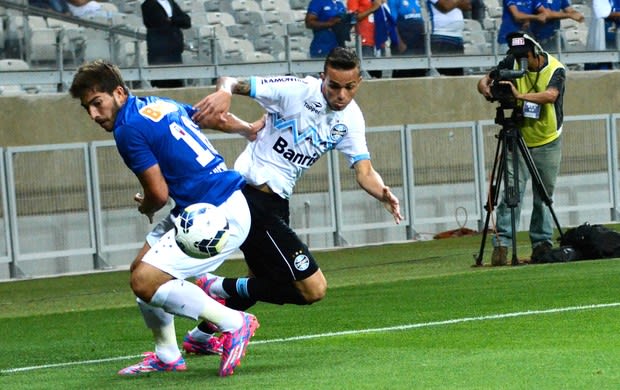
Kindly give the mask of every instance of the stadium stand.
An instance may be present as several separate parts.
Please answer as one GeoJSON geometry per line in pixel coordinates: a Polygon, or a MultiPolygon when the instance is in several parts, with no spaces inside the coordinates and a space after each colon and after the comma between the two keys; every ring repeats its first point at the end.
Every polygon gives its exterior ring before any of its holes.
{"type": "MultiPolygon", "coordinates": [[[[101,1],[103,6],[110,12],[109,17],[89,20],[86,24],[58,14],[41,17],[39,11],[28,9],[26,18],[22,8],[9,6],[5,3],[27,5],[27,0],[0,0],[0,58],[16,58],[24,60],[31,69],[46,68],[74,67],[85,60],[103,57],[108,58],[122,66],[135,66],[139,64],[146,64],[145,31],[142,20],[139,0],[122,1],[118,0],[101,1]]],[[[305,27],[305,14],[310,0],[178,0],[178,4],[189,13],[192,19],[192,28],[184,32],[187,51],[183,54],[185,64],[222,64],[309,59],[308,53],[313,31],[305,27]]],[[[496,33],[501,21],[502,8],[500,0],[485,0],[485,17],[481,22],[465,18],[464,38],[466,55],[481,56],[494,54],[496,33]]],[[[577,23],[569,19],[561,20],[561,30],[566,46],[563,50],[574,52],[584,51],[587,38],[587,23],[577,23]]],[[[588,18],[591,12],[588,0],[574,0],[572,6],[588,18]]],[[[483,70],[479,62],[467,68],[472,74],[483,70]]]]}

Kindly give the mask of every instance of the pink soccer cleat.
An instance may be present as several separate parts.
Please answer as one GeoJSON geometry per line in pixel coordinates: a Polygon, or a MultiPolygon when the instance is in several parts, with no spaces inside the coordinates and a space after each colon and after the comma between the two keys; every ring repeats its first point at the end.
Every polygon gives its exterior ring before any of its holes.
{"type": "Polygon", "coordinates": [[[252,337],[259,326],[259,322],[254,315],[247,313],[242,313],[243,317],[243,323],[242,327],[232,332],[223,332],[222,336],[223,348],[219,373],[221,377],[232,375],[235,369],[240,363],[241,358],[245,356],[246,349],[251,337],[252,337]]]}
{"type": "Polygon", "coordinates": [[[144,359],[140,362],[123,369],[118,372],[119,375],[137,375],[143,373],[161,371],[186,371],[186,365],[182,355],[178,359],[171,363],[164,363],[158,358],[154,352],[144,352],[144,359]]]}

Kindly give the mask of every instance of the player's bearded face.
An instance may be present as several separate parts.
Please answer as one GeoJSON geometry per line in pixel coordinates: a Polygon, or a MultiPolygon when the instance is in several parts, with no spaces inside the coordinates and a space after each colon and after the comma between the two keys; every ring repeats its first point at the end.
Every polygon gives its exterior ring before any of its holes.
{"type": "Polygon", "coordinates": [[[87,111],[90,117],[96,122],[105,130],[109,132],[113,131],[117,114],[127,97],[117,89],[111,94],[102,92],[94,91],[89,92],[81,99],[82,105],[87,111]]]}
{"type": "Polygon", "coordinates": [[[329,106],[332,110],[339,111],[345,109],[347,106],[353,99],[362,80],[359,70],[357,68],[349,70],[338,70],[328,67],[325,73],[320,74],[323,81],[322,91],[324,96],[327,101],[329,106]]]}

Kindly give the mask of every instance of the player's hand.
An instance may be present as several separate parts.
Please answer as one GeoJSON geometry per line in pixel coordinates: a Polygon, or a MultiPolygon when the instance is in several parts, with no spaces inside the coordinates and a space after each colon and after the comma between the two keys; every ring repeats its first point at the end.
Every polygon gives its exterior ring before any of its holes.
{"type": "Polygon", "coordinates": [[[249,129],[246,131],[240,132],[240,134],[250,141],[252,141],[256,140],[258,132],[262,130],[264,127],[266,122],[267,114],[266,114],[254,122],[250,124],[249,129]]]}
{"type": "Polygon", "coordinates": [[[138,209],[139,212],[143,214],[148,218],[149,222],[149,223],[153,223],[154,213],[152,212],[145,212],[142,206],[143,206],[144,196],[140,193],[136,193],[134,196],[134,200],[139,204],[138,209]]]}
{"type": "Polygon", "coordinates": [[[193,106],[198,111],[191,117],[195,122],[201,124],[210,124],[211,126],[226,122],[226,115],[230,109],[232,98],[232,94],[228,91],[221,89],[206,96],[193,106]]]}
{"type": "Polygon", "coordinates": [[[396,224],[400,224],[400,221],[404,220],[404,217],[401,215],[399,201],[397,197],[391,193],[390,188],[386,186],[383,190],[383,196],[381,200],[385,207],[393,216],[396,224]]]}

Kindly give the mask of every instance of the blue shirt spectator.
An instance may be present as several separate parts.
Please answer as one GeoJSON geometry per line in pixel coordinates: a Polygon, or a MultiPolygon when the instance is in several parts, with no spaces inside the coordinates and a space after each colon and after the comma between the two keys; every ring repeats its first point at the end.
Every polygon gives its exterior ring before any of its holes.
{"type": "Polygon", "coordinates": [[[64,0],[29,0],[28,3],[31,6],[51,10],[63,14],[70,14],[69,8],[67,2],[64,0]]]}
{"type": "Polygon", "coordinates": [[[609,0],[611,5],[611,12],[605,20],[605,25],[606,47],[609,48],[616,48],[616,32],[620,25],[620,0],[609,0]]]}
{"type": "Polygon", "coordinates": [[[576,10],[572,8],[570,0],[543,0],[543,5],[548,11],[547,21],[544,23],[531,23],[531,31],[535,38],[545,50],[552,50],[556,48],[556,43],[555,38],[556,32],[560,30],[560,20],[569,18],[581,23],[584,21],[584,16],[576,10]]]}
{"type": "Polygon", "coordinates": [[[339,0],[311,0],[308,6],[305,21],[306,27],[313,30],[313,38],[310,45],[310,57],[326,57],[331,50],[339,45],[337,35],[332,28],[341,22],[343,17],[347,12],[345,4],[339,0]]]}
{"type": "Polygon", "coordinates": [[[506,37],[511,33],[517,31],[530,32],[530,22],[546,23],[547,12],[543,6],[541,0],[503,0],[503,11],[501,25],[498,34],[497,42],[501,45],[507,45],[506,37]]]}
{"type": "MultiPolygon", "coordinates": [[[[392,55],[421,55],[425,53],[425,28],[421,5],[418,0],[388,0],[388,5],[393,18],[396,20],[396,27],[399,38],[398,47],[392,44],[391,51],[392,55]]],[[[405,77],[422,77],[426,75],[427,69],[395,69],[392,73],[392,77],[396,78],[405,77]]]]}

